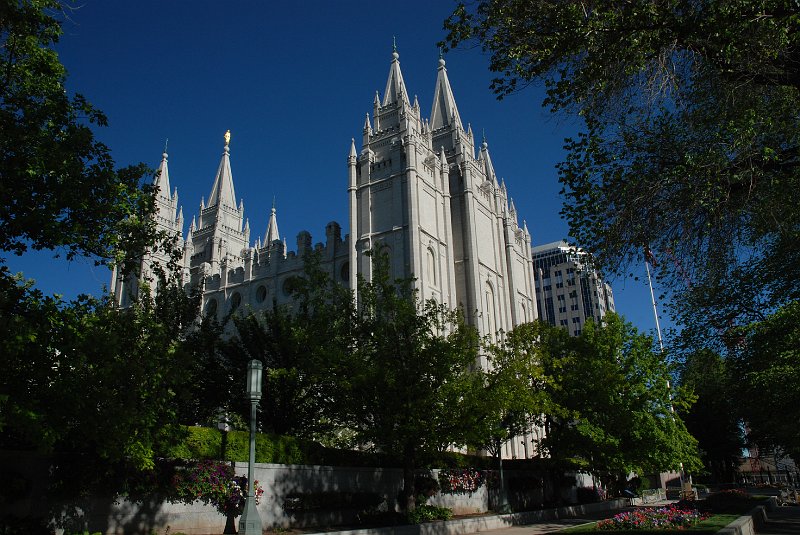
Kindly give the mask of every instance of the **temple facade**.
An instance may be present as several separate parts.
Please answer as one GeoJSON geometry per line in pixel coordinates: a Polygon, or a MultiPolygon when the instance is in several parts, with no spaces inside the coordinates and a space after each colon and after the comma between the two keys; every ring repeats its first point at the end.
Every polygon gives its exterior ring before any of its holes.
{"type": "MultiPolygon", "coordinates": [[[[333,221],[326,226],[324,242],[313,245],[310,233],[300,232],[291,251],[280,234],[274,204],[265,234],[253,238],[242,200],[236,198],[230,159],[230,134],[226,134],[222,157],[208,198],[201,203],[185,234],[183,217],[176,191],[170,194],[168,157],[165,149],[156,181],[159,226],[177,237],[183,250],[182,277],[184,284],[202,289],[203,313],[221,318],[242,307],[255,311],[291,302],[288,279],[302,273],[304,253],[313,250],[320,252],[323,267],[339,282],[355,291],[358,274],[371,281],[371,264],[366,252],[379,244],[389,253],[391,277],[414,277],[420,297],[462,309],[467,322],[477,327],[480,334],[491,338],[538,317],[530,231],[519,223],[517,211],[504,182],[499,181],[485,139],[477,148],[471,126],[464,127],[443,59],[439,58],[431,115],[424,117],[416,98],[410,102],[396,50],[392,55],[385,92],[375,96],[372,115],[367,114],[358,148],[355,138],[351,141],[343,187],[347,189],[349,208],[348,234],[343,237],[341,225],[333,221]]],[[[138,291],[143,281],[153,278],[153,266],[166,259],[154,253],[143,264],[140,280],[122,279],[115,270],[111,284],[118,304],[124,307],[138,291]]],[[[508,446],[505,457],[533,456],[532,436],[508,446]]]]}

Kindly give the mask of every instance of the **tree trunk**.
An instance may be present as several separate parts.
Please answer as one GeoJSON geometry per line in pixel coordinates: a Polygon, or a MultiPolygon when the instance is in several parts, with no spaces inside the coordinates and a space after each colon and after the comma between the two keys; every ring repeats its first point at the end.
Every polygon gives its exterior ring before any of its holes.
{"type": "Polygon", "coordinates": [[[403,471],[403,494],[404,502],[403,506],[405,511],[409,512],[414,510],[416,505],[415,496],[414,472],[415,468],[415,454],[407,449],[404,456],[403,471]]]}

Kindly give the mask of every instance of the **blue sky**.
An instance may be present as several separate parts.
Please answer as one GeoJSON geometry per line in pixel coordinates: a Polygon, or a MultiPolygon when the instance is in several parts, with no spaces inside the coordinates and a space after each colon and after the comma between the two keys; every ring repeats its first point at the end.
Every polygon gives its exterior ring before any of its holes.
{"type": "MultiPolygon", "coordinates": [[[[352,137],[359,148],[365,114],[371,111],[375,92],[385,88],[395,38],[407,90],[418,96],[424,116],[429,116],[438,62],[437,42],[445,36],[441,25],[456,3],[442,0],[373,3],[353,0],[319,1],[116,1],[86,0],[70,14],[57,50],[69,73],[68,88],[81,93],[109,116],[110,127],[98,130],[96,136],[110,147],[119,166],[143,161],[155,169],[168,138],[170,184],[177,187],[187,227],[203,196],[208,197],[223,148],[223,133],[231,129],[231,162],[237,199],[243,199],[253,238],[264,234],[273,196],[276,200],[279,228],[292,251],[298,231],[309,230],[315,242],[324,240],[324,226],[332,219],[340,222],[347,233],[347,157],[352,137]]],[[[559,215],[561,201],[555,164],[564,158],[563,139],[575,133],[581,124],[569,116],[554,117],[541,107],[542,89],[533,87],[498,102],[489,89],[488,57],[476,48],[448,52],[444,58],[462,120],[471,124],[478,140],[485,134],[496,172],[504,178],[521,218],[526,220],[536,246],[567,237],[567,226],[559,215]]],[[[8,258],[12,271],[22,271],[47,293],[59,293],[70,299],[81,293],[100,294],[110,278],[108,270],[81,259],[68,264],[44,253],[8,258]]],[[[655,328],[643,267],[638,280],[611,279],[619,312],[643,331],[655,328]]]]}

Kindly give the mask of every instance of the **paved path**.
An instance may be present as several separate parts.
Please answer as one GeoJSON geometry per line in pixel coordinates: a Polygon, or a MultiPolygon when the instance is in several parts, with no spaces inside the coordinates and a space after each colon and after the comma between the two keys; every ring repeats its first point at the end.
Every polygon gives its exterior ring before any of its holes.
{"type": "MultiPolygon", "coordinates": [[[[634,509],[637,507],[629,507],[622,509],[615,509],[589,513],[576,517],[549,520],[523,525],[496,529],[494,530],[481,531],[479,535],[527,535],[546,534],[561,530],[568,527],[584,524],[612,517],[620,512],[634,509]]],[[[664,505],[666,504],[653,504],[653,506],[664,505]]]]}
{"type": "Polygon", "coordinates": [[[789,534],[800,535],[800,506],[782,506],[773,511],[767,511],[767,516],[768,520],[764,525],[756,527],[756,532],[760,535],[784,535],[789,534]]]}

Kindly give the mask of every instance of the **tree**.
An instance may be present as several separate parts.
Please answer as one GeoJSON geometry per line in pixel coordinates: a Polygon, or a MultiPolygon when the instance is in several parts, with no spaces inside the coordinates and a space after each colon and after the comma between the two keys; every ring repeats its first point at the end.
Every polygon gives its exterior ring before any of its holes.
{"type": "Polygon", "coordinates": [[[0,384],[1,400],[0,441],[5,447],[37,449],[41,451],[79,454],[107,463],[129,464],[138,469],[152,469],[154,459],[177,434],[176,399],[192,390],[193,376],[186,374],[189,354],[181,343],[196,315],[199,300],[188,297],[180,287],[163,288],[154,299],[146,295],[128,309],[118,310],[109,299],[82,297],[70,304],[53,297],[46,297],[21,280],[8,284],[12,279],[4,276],[0,296],[0,305],[13,307],[12,313],[0,318],[0,349],[4,356],[0,364],[0,384]]]}
{"type": "Polygon", "coordinates": [[[682,386],[693,391],[697,397],[696,402],[681,414],[688,430],[698,441],[698,445],[705,468],[715,482],[724,483],[734,482],[745,443],[743,435],[741,403],[737,394],[737,380],[731,373],[730,364],[718,354],[708,349],[688,355],[680,367],[679,380],[682,386]]]}
{"type": "Polygon", "coordinates": [[[304,259],[304,273],[290,280],[290,289],[293,300],[292,304],[233,318],[237,334],[228,346],[234,354],[241,355],[242,365],[252,358],[260,359],[265,367],[266,382],[261,420],[262,427],[274,433],[311,438],[329,443],[334,442],[342,422],[341,406],[347,387],[348,371],[344,368],[353,349],[356,320],[352,292],[336,282],[323,270],[318,253],[309,253],[304,259]]]}
{"type": "MultiPolygon", "coordinates": [[[[472,427],[475,435],[468,440],[468,444],[477,449],[484,449],[497,458],[500,476],[500,492],[504,493],[502,457],[502,444],[531,431],[534,425],[541,425],[543,414],[558,414],[558,408],[553,405],[545,387],[550,378],[546,377],[543,370],[538,331],[543,324],[537,323],[525,323],[502,336],[500,341],[486,345],[488,371],[484,372],[483,389],[479,396],[474,396],[475,405],[470,411],[476,421],[472,427]]],[[[504,496],[501,500],[501,508],[507,507],[507,503],[504,496]]]]}
{"type": "Polygon", "coordinates": [[[648,249],[658,258],[660,279],[669,289],[682,294],[672,301],[683,322],[695,318],[692,342],[720,341],[730,327],[763,319],[771,310],[800,297],[797,283],[800,267],[800,136],[795,115],[800,103],[800,17],[792,0],[705,2],[635,0],[630,2],[483,0],[468,8],[461,4],[446,23],[449,47],[474,41],[491,54],[490,69],[498,74],[491,87],[501,97],[540,80],[547,89],[546,104],[554,111],[575,111],[585,120],[585,130],[565,144],[569,155],[558,167],[566,201],[562,212],[578,245],[591,250],[608,273],[625,273],[629,264],[640,262],[648,249]]]}
{"type": "Polygon", "coordinates": [[[402,458],[403,463],[405,507],[409,511],[415,507],[414,471],[420,462],[454,444],[464,444],[468,431],[470,399],[481,385],[481,375],[474,372],[478,354],[478,339],[474,328],[466,325],[461,314],[432,301],[421,303],[409,280],[390,281],[387,255],[378,252],[373,255],[373,278],[371,282],[360,281],[358,290],[357,341],[353,351],[347,389],[351,395],[348,403],[353,430],[359,443],[402,458]]]}
{"type": "Polygon", "coordinates": [[[480,449],[486,449],[493,455],[500,457],[500,447],[506,441],[529,431],[533,425],[540,423],[541,415],[555,411],[544,386],[552,379],[546,376],[541,364],[541,349],[538,332],[541,327],[541,323],[525,323],[503,335],[500,341],[486,345],[487,366],[483,391],[478,400],[479,406],[474,409],[477,435],[471,440],[471,445],[480,449]]]}
{"type": "Polygon", "coordinates": [[[68,304],[58,297],[46,297],[20,276],[13,276],[3,264],[6,253],[22,254],[29,250],[51,250],[69,259],[84,255],[100,263],[117,262],[126,273],[134,268],[147,249],[170,248],[175,240],[157,231],[152,188],[138,186],[148,170],[142,164],[117,170],[108,148],[94,137],[93,128],[106,125],[108,119],[79,95],[70,96],[65,88],[66,72],[53,48],[61,35],[66,6],[57,0],[3,0],[0,4],[0,326],[0,344],[4,357],[0,367],[0,430],[4,444],[84,453],[108,460],[129,461],[141,468],[150,467],[159,445],[175,424],[173,401],[187,384],[181,376],[181,341],[197,311],[197,301],[186,295],[176,283],[165,278],[155,299],[146,296],[127,311],[114,310],[109,300],[83,296],[68,304]]]}
{"type": "Polygon", "coordinates": [[[747,403],[739,403],[738,407],[748,426],[748,439],[764,449],[777,449],[796,459],[800,458],[800,359],[800,303],[795,302],[782,308],[763,321],[754,323],[740,330],[742,336],[735,349],[735,355],[732,361],[732,375],[737,378],[735,394],[739,400],[747,400],[747,403]]]}
{"type": "Polygon", "coordinates": [[[153,197],[149,190],[138,187],[148,168],[141,164],[116,170],[108,148],[93,137],[92,126],[106,126],[107,118],[80,95],[70,97],[65,87],[66,72],[53,48],[62,33],[61,22],[66,16],[59,0],[3,0],[0,14],[0,176],[0,253],[22,254],[30,248],[54,250],[71,259],[77,255],[90,256],[101,263],[112,259],[132,266],[144,247],[154,245],[155,224],[149,216],[153,213],[153,197]]]}
{"type": "Polygon", "coordinates": [[[630,472],[644,474],[682,467],[691,472],[700,467],[695,440],[687,431],[679,414],[689,401],[680,389],[676,390],[669,387],[669,370],[661,355],[654,352],[652,338],[638,333],[634,327],[611,312],[605,316],[603,325],[588,321],[579,337],[571,337],[561,328],[541,325],[542,363],[545,374],[553,380],[548,392],[554,404],[560,408],[560,414],[547,414],[545,422],[546,437],[543,442],[546,449],[556,459],[569,460],[602,479],[622,485],[630,472]]]}

